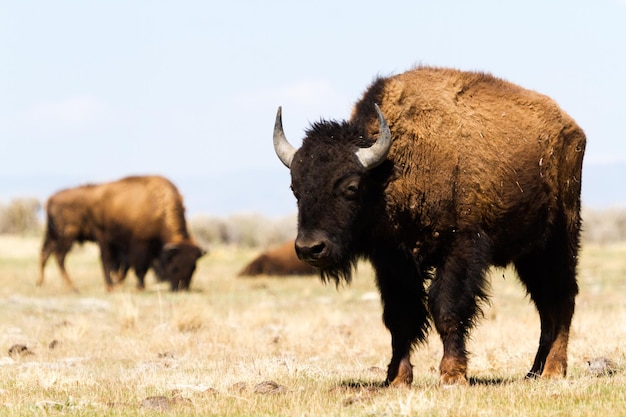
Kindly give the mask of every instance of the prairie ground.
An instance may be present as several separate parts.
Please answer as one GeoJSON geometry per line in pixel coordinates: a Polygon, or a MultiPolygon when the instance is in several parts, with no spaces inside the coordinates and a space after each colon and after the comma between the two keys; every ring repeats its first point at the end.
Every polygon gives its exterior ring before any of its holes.
{"type": "Polygon", "coordinates": [[[217,247],[199,263],[190,292],[170,293],[167,286],[148,276],[146,291],[137,292],[133,273],[112,293],[105,292],[96,246],[75,247],[68,257],[67,267],[81,293],[75,295],[65,287],[51,259],[43,287],[35,287],[40,239],[0,236],[0,415],[123,415],[346,416],[589,416],[626,414],[626,245],[587,246],[583,249],[579,271],[580,292],[570,340],[568,377],[563,380],[524,380],[537,348],[539,320],[512,270],[492,270],[492,303],[484,307],[485,317],[472,333],[470,367],[471,386],[447,388],[439,386],[437,368],[442,352],[436,334],[413,354],[415,381],[410,388],[394,389],[382,387],[390,352],[390,337],[381,320],[382,311],[369,264],[360,264],[352,285],[338,288],[320,283],[315,277],[261,278],[236,278],[237,273],[257,252],[249,249],[217,247]],[[590,373],[587,361],[605,357],[612,361],[611,372],[590,373]]]}

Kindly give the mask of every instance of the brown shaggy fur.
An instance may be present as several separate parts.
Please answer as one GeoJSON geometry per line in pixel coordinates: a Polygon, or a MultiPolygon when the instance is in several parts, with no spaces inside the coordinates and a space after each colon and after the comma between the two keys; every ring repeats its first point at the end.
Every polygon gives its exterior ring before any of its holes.
{"type": "Polygon", "coordinates": [[[317,273],[316,269],[307,263],[299,260],[296,254],[293,241],[288,241],[279,247],[272,249],[261,254],[242,269],[238,275],[243,276],[274,275],[274,276],[293,275],[312,275],[317,273]]]}
{"type": "Polygon", "coordinates": [[[168,180],[159,176],[134,176],[103,184],[82,186],[61,191],[51,196],[46,204],[47,216],[47,228],[41,252],[39,285],[43,284],[45,264],[50,255],[54,254],[60,267],[62,276],[70,287],[75,288],[65,269],[64,260],[74,242],[93,241],[99,244],[107,288],[111,290],[113,283],[112,274],[119,273],[123,280],[129,267],[133,267],[139,281],[139,287],[143,288],[144,275],[153,262],[160,276],[171,281],[172,289],[187,288],[197,259],[203,252],[189,235],[185,221],[183,200],[176,187],[168,180]],[[175,265],[180,271],[176,273],[169,272],[175,265]]]}
{"type": "Polygon", "coordinates": [[[490,266],[514,265],[541,318],[541,334],[538,350],[528,376],[561,377],[566,375],[569,331],[578,290],[576,271],[579,246],[581,174],[586,139],[582,130],[552,99],[484,73],[437,68],[420,67],[405,73],[375,80],[356,104],[350,121],[321,121],[312,125],[297,152],[290,156],[291,185],[298,202],[298,235],[294,244],[299,256],[319,268],[323,279],[350,281],[353,268],[359,258],[368,258],[374,267],[384,309],[383,319],[392,336],[392,356],[386,381],[393,386],[412,383],[411,351],[414,345],[425,341],[432,322],[443,343],[443,357],[439,365],[443,384],[467,383],[467,338],[481,311],[481,302],[488,300],[488,286],[485,273],[490,266]],[[391,131],[392,145],[384,161],[365,168],[356,156],[357,149],[372,146],[380,131],[375,104],[379,105],[391,131]]]}
{"type": "MultiPolygon", "coordinates": [[[[421,68],[391,78],[387,81],[379,104],[394,136],[394,141],[388,157],[400,172],[387,191],[388,205],[395,212],[408,212],[424,226],[435,231],[448,227],[453,221],[460,230],[479,224],[495,228],[507,225],[499,224],[501,213],[519,214],[524,221],[533,224],[537,219],[525,217],[527,213],[556,215],[557,204],[576,201],[580,196],[582,156],[585,148],[585,136],[575,122],[548,97],[512,84],[484,73],[471,73],[448,69],[421,68]],[[454,212],[442,211],[441,207],[451,206],[455,208],[454,212]],[[422,204],[425,197],[430,204],[422,204]],[[441,217],[445,213],[454,217],[441,217]],[[569,173],[564,179],[561,173],[569,173]]],[[[578,204],[564,204],[565,209],[575,210],[565,216],[575,223],[568,226],[577,231],[578,204]]],[[[378,135],[378,123],[371,117],[367,134],[371,137],[378,135]]],[[[519,232],[521,224],[508,224],[519,232]]],[[[549,224],[555,220],[546,219],[549,224]]]]}

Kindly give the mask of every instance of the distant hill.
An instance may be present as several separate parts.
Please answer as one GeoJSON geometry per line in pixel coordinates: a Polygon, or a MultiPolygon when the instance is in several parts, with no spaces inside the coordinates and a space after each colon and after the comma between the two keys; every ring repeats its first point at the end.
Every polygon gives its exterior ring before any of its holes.
{"type": "MultiPolygon", "coordinates": [[[[177,185],[184,197],[187,210],[190,216],[201,214],[216,216],[226,216],[237,213],[255,213],[271,216],[286,216],[296,212],[296,204],[289,188],[290,178],[288,170],[279,165],[276,169],[266,170],[252,170],[217,175],[195,176],[168,176],[177,185]]],[[[602,164],[585,164],[583,179],[583,206],[595,209],[621,207],[626,208],[626,163],[602,164]]],[[[84,179],[77,175],[52,175],[14,176],[0,175],[0,203],[6,203],[12,199],[20,197],[34,197],[44,201],[50,194],[63,188],[71,187],[90,182],[98,182],[112,180],[117,178],[84,179]]]]}

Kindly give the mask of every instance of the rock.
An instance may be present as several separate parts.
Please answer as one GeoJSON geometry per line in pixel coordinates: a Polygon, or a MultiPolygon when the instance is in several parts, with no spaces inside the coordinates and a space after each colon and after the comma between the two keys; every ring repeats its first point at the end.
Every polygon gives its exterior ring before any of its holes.
{"type": "Polygon", "coordinates": [[[153,410],[162,411],[168,411],[171,406],[171,400],[164,396],[152,396],[145,399],[141,402],[141,407],[153,410]]]}
{"type": "Polygon", "coordinates": [[[254,386],[254,392],[258,394],[281,394],[287,392],[287,387],[280,385],[273,381],[265,381],[258,384],[254,386]]]}
{"type": "Polygon", "coordinates": [[[29,350],[27,346],[19,344],[14,344],[8,351],[9,356],[15,357],[18,356],[22,357],[30,355],[34,355],[34,353],[30,350],[29,350]]]}
{"type": "Polygon", "coordinates": [[[246,383],[244,382],[238,382],[234,384],[229,388],[229,391],[238,393],[242,393],[246,391],[247,389],[248,388],[246,383]]]}

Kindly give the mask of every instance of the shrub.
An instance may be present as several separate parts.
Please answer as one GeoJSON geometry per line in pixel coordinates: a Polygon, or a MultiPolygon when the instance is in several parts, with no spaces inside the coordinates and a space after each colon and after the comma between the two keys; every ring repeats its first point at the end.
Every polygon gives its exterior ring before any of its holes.
{"type": "Polygon", "coordinates": [[[227,226],[224,220],[215,217],[211,217],[204,215],[197,215],[189,221],[189,228],[191,233],[196,240],[203,245],[208,246],[219,243],[230,244],[227,226]]]}
{"type": "Polygon", "coordinates": [[[583,225],[582,238],[583,242],[603,244],[614,242],[619,242],[626,241],[626,210],[614,208],[615,209],[597,210],[586,209],[582,211],[583,225]]]}
{"type": "Polygon", "coordinates": [[[38,217],[38,213],[41,207],[39,200],[32,198],[20,198],[12,200],[8,205],[0,205],[0,234],[33,234],[41,231],[41,224],[38,217]]]}
{"type": "Polygon", "coordinates": [[[222,244],[249,247],[267,247],[277,245],[296,237],[296,220],[295,215],[277,219],[273,219],[257,214],[238,214],[224,219],[205,216],[196,216],[189,221],[192,235],[202,244],[207,245],[222,244]]]}

